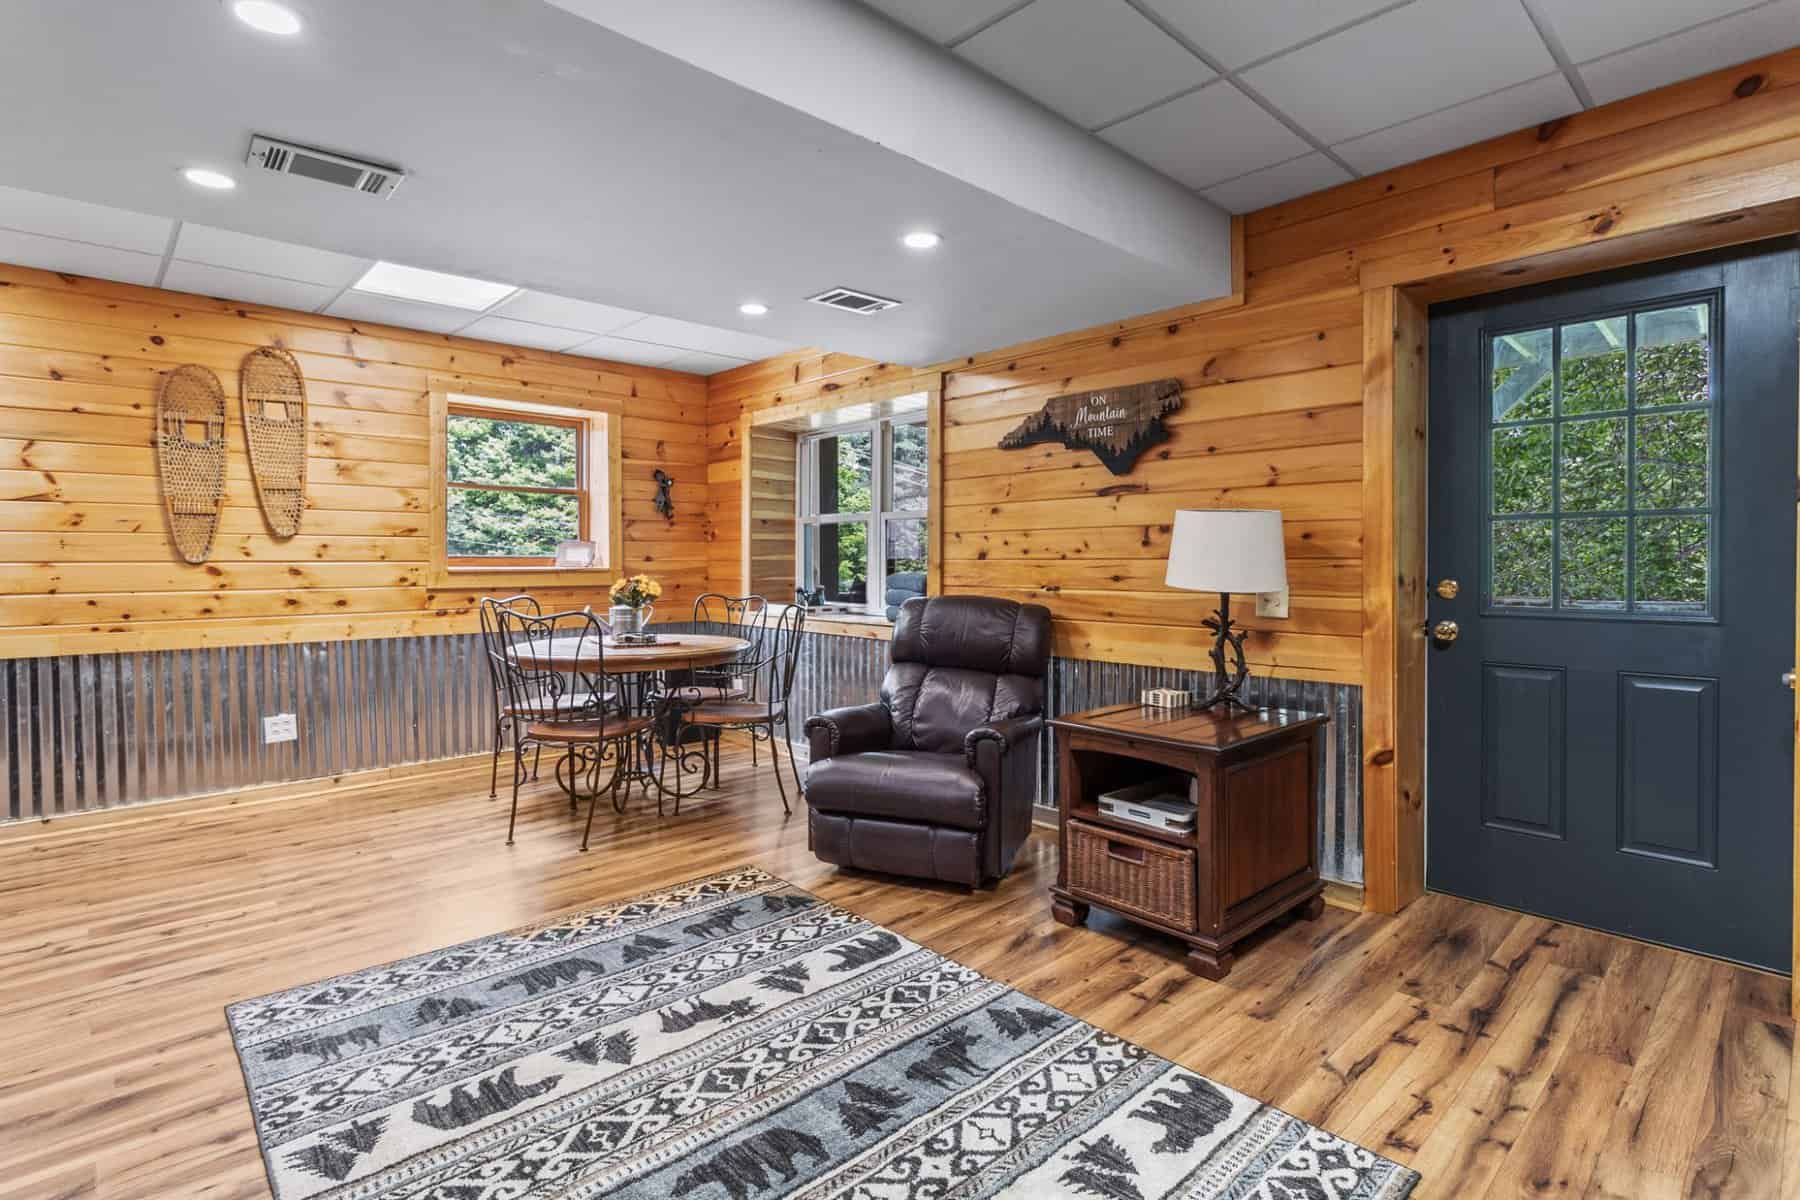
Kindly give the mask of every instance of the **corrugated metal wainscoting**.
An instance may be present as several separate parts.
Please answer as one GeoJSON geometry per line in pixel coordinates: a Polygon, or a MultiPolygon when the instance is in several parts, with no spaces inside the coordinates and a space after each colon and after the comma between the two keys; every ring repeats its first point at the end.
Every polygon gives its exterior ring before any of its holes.
{"type": "Polygon", "coordinates": [[[0,774],[7,786],[6,820],[23,820],[467,754],[492,748],[492,698],[477,634],[22,659],[0,662],[0,774]],[[300,738],[295,743],[263,744],[260,718],[283,711],[297,714],[300,738]]]}
{"type": "MultiPolygon", "coordinates": [[[[1363,877],[1361,787],[1361,690],[1356,686],[1253,676],[1247,686],[1247,698],[1255,704],[1329,714],[1332,719],[1326,734],[1326,760],[1317,798],[1321,820],[1321,868],[1329,879],[1359,884],[1363,877]]],[[[805,636],[796,691],[794,737],[803,744],[803,717],[836,706],[870,702],[877,694],[886,665],[887,642],[865,638],[810,633],[805,636]]],[[[1147,688],[1168,687],[1204,692],[1210,686],[1211,673],[1061,658],[1052,662],[1048,710],[1053,714],[1080,711],[1135,697],[1147,688]]],[[[1047,737],[1041,763],[1040,799],[1054,806],[1054,767],[1047,737]]]]}
{"type": "MultiPolygon", "coordinates": [[[[0,662],[0,772],[8,794],[3,820],[25,820],[468,754],[491,748],[491,689],[476,634],[340,642],[22,659],[0,662]],[[301,737],[296,743],[264,745],[260,718],[278,712],[296,713],[301,737]]],[[[1327,877],[1353,883],[1362,881],[1359,687],[1258,678],[1249,683],[1254,703],[1331,713],[1326,770],[1320,784],[1322,864],[1327,877]]],[[[794,701],[796,741],[806,716],[832,707],[867,702],[877,696],[889,649],[883,640],[811,632],[805,636],[794,701]]],[[[1196,672],[1058,658],[1051,664],[1050,711],[1057,714],[1099,706],[1159,685],[1202,690],[1207,680],[1196,672]]],[[[1047,739],[1040,796],[1055,795],[1047,739]]]]}
{"type": "MultiPolygon", "coordinates": [[[[1332,718],[1326,729],[1325,767],[1318,785],[1321,872],[1329,879],[1361,884],[1363,876],[1361,781],[1361,690],[1358,686],[1282,679],[1253,674],[1246,686],[1245,699],[1260,706],[1327,714],[1332,718]]],[[[1203,694],[1211,689],[1212,673],[1058,658],[1052,662],[1051,712],[1076,712],[1134,698],[1150,687],[1178,688],[1203,694]]],[[[1052,759],[1046,749],[1045,766],[1047,779],[1052,759]]],[[[1054,791],[1040,793],[1048,799],[1054,791]]]]}

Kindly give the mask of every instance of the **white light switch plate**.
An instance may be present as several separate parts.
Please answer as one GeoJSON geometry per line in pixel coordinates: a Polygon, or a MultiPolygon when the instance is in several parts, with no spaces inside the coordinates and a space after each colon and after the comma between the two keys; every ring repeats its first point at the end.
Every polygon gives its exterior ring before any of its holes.
{"type": "Polygon", "coordinates": [[[298,741],[297,716],[292,713],[279,713],[262,718],[263,742],[267,744],[298,741]]]}
{"type": "Polygon", "coordinates": [[[1282,619],[1289,617],[1289,599],[1287,589],[1278,591],[1257,593],[1256,612],[1259,617],[1282,619]]]}

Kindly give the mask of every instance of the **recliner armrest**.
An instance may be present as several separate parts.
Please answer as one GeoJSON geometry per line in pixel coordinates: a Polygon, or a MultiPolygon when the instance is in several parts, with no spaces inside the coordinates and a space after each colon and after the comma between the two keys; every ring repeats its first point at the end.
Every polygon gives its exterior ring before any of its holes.
{"type": "Polygon", "coordinates": [[[965,736],[964,743],[965,756],[971,768],[977,768],[977,754],[982,742],[997,743],[996,750],[1002,755],[1015,744],[1037,735],[1043,727],[1043,719],[1037,715],[999,720],[972,730],[965,736]]]}
{"type": "Polygon", "coordinates": [[[817,762],[834,756],[889,749],[892,745],[893,731],[891,716],[885,705],[877,704],[842,707],[813,715],[804,722],[804,730],[807,735],[810,761],[817,762]]]}

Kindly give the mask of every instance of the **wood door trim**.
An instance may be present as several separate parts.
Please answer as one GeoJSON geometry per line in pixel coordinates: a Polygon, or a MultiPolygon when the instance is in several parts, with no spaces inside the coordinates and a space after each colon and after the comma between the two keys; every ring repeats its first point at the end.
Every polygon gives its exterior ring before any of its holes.
{"type": "MultiPolygon", "coordinates": [[[[1427,462],[1425,312],[1435,302],[1800,233],[1800,200],[1787,200],[1736,210],[1730,218],[1693,219],[1616,238],[1576,242],[1553,251],[1479,263],[1464,270],[1390,282],[1364,289],[1364,624],[1363,628],[1364,902],[1367,911],[1397,912],[1424,892],[1424,553],[1427,462]],[[1399,352],[1402,342],[1419,350],[1399,352]],[[1401,336],[1414,325],[1418,336],[1401,336]]],[[[1800,774],[1797,770],[1793,798],[1796,863],[1790,904],[1795,930],[1791,974],[1800,978],[1800,774]]],[[[1800,697],[1795,693],[1795,749],[1800,753],[1800,697]]],[[[1790,1011],[1800,1019],[1800,990],[1790,986],[1790,1011]]],[[[1800,622],[1797,617],[1794,660],[1800,666],[1800,622]]]]}
{"type": "Polygon", "coordinates": [[[1417,297],[1389,286],[1364,293],[1363,517],[1364,591],[1362,638],[1363,704],[1364,902],[1370,911],[1395,912],[1424,893],[1424,590],[1427,443],[1426,306],[1417,297]]]}

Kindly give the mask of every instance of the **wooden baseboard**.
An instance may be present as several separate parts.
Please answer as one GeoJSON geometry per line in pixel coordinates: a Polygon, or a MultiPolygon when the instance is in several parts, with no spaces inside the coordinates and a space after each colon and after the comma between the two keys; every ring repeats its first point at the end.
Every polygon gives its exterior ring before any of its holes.
{"type": "Polygon", "coordinates": [[[491,761],[490,752],[482,751],[470,755],[249,787],[21,821],[0,825],[0,843],[12,844],[103,833],[121,824],[166,820],[277,802],[340,798],[354,792],[402,780],[426,781],[488,771],[491,761]]]}

